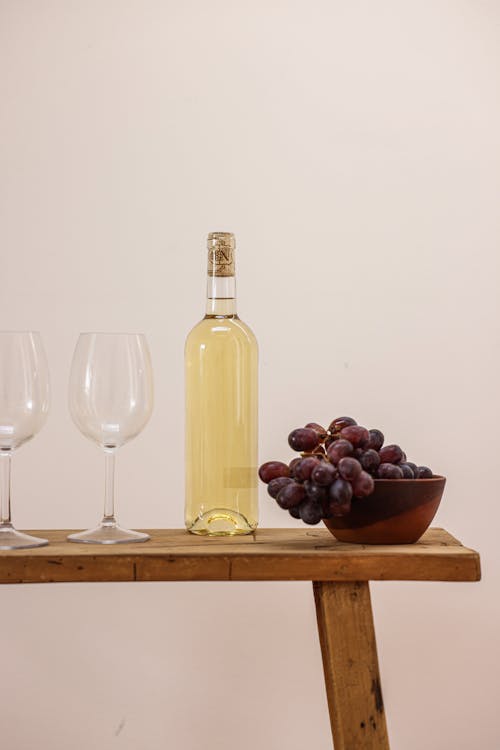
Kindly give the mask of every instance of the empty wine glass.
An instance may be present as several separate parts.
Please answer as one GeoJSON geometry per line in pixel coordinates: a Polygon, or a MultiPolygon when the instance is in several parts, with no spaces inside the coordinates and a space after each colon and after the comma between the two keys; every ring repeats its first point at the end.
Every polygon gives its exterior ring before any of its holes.
{"type": "Polygon", "coordinates": [[[32,536],[15,530],[11,521],[10,480],[12,453],[36,434],[42,427],[47,417],[49,406],[49,377],[47,363],[40,334],[36,332],[0,332],[0,507],[1,511],[0,524],[0,549],[13,549],[37,547],[47,545],[48,540],[32,536]]]}
{"type": "Polygon", "coordinates": [[[74,422],[83,435],[94,441],[105,451],[105,491],[104,514],[102,521],[96,528],[68,536],[70,542],[98,543],[105,544],[146,541],[150,538],[147,534],[125,529],[118,525],[114,512],[114,471],[116,450],[139,434],[150,418],[153,406],[153,381],[151,360],[146,337],[141,334],[83,333],[78,340],[72,362],[69,389],[69,409],[74,422]]]}

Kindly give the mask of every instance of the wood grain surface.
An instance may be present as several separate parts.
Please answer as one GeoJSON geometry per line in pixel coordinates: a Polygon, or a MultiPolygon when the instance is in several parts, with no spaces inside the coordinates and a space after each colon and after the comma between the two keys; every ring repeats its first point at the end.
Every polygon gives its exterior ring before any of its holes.
{"type": "Polygon", "coordinates": [[[442,528],[429,529],[417,544],[373,546],[339,543],[325,528],[277,529],[263,528],[248,536],[210,538],[194,536],[182,529],[162,530],[148,530],[152,541],[137,544],[93,545],[68,543],[65,537],[74,530],[37,530],[28,532],[49,539],[49,546],[27,550],[0,550],[0,583],[23,583],[133,581],[275,581],[296,580],[329,581],[404,580],[474,581],[480,580],[479,553],[465,547],[442,528]]]}
{"type": "Polygon", "coordinates": [[[329,713],[335,750],[389,750],[389,744],[379,671],[375,636],[368,581],[353,582],[317,582],[313,583],[329,713]]]}

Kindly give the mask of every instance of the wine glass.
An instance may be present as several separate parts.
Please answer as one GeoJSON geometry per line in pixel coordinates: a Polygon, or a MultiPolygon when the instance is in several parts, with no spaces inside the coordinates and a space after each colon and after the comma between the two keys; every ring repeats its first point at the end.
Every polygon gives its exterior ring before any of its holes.
{"type": "Polygon", "coordinates": [[[36,332],[0,332],[0,549],[14,549],[38,547],[48,545],[48,540],[19,532],[13,526],[11,521],[10,478],[12,453],[36,434],[42,427],[48,414],[50,389],[48,367],[40,334],[36,332]]]}
{"type": "Polygon", "coordinates": [[[104,515],[100,524],[95,528],[68,536],[68,541],[75,542],[107,544],[145,541],[150,538],[147,534],[122,528],[115,519],[114,506],[114,475],[116,450],[138,435],[149,420],[153,406],[153,380],[151,359],[146,338],[143,334],[101,333],[82,333],[78,340],[72,362],[69,389],[69,409],[74,422],[83,435],[94,441],[103,449],[105,457],[105,492],[104,515]]]}

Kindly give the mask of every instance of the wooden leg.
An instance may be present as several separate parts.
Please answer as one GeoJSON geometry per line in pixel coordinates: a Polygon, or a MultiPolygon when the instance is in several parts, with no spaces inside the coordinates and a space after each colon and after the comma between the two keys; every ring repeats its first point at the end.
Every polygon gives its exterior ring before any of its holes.
{"type": "Polygon", "coordinates": [[[378,666],[376,644],[368,582],[315,582],[313,584],[329,711],[335,750],[389,750],[389,745],[378,666]]]}

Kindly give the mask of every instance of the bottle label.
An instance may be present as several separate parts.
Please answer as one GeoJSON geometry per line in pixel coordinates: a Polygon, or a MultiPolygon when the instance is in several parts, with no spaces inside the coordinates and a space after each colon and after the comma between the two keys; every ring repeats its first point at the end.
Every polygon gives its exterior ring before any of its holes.
{"type": "Polygon", "coordinates": [[[257,479],[258,475],[258,466],[232,466],[232,467],[223,467],[223,486],[227,489],[243,489],[256,488],[258,485],[257,479]]]}
{"type": "Polygon", "coordinates": [[[218,237],[215,243],[208,250],[208,275],[227,277],[235,275],[234,240],[231,235],[231,238],[218,237]]]}

